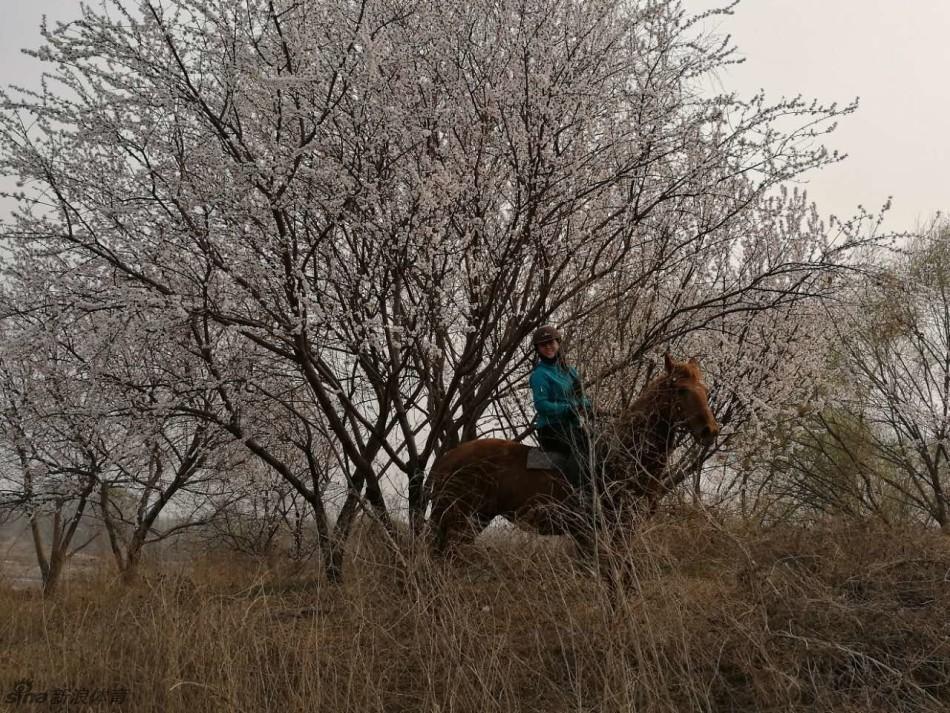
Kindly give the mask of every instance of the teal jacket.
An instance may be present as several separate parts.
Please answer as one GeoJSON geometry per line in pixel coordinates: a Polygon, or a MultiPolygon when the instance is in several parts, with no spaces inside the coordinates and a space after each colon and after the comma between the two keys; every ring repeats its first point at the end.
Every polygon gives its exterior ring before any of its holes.
{"type": "Polygon", "coordinates": [[[578,412],[590,408],[590,401],[585,397],[579,399],[576,395],[574,385],[579,379],[577,371],[572,367],[565,370],[557,364],[549,364],[540,359],[532,371],[529,379],[536,411],[535,427],[539,428],[550,426],[575,426],[579,423],[578,412]]]}

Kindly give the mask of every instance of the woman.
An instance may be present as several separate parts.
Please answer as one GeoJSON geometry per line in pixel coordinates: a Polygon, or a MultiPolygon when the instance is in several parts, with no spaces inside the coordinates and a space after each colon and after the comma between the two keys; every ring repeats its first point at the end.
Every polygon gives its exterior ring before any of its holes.
{"type": "Polygon", "coordinates": [[[591,412],[591,403],[583,394],[577,371],[566,364],[560,347],[561,335],[553,325],[544,325],[535,331],[532,341],[536,354],[536,361],[529,380],[531,386],[536,413],[535,423],[539,445],[545,450],[557,451],[571,457],[574,466],[568,476],[574,487],[586,482],[587,464],[589,457],[589,441],[581,422],[581,416],[591,412]]]}

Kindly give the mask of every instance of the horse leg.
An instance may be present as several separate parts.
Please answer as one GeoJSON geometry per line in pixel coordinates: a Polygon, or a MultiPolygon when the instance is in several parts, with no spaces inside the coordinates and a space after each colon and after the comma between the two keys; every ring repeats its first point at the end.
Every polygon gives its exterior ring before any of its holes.
{"type": "Polygon", "coordinates": [[[608,598],[612,606],[616,606],[620,603],[621,595],[627,588],[630,575],[628,571],[630,565],[625,555],[624,548],[624,542],[614,533],[598,542],[596,551],[597,563],[607,591],[608,598]]]}
{"type": "Polygon", "coordinates": [[[576,532],[572,535],[574,542],[577,561],[586,573],[595,574],[598,569],[598,545],[596,533],[592,529],[584,528],[583,530],[576,532]]]}
{"type": "Polygon", "coordinates": [[[494,516],[489,514],[473,511],[460,502],[456,502],[443,510],[439,510],[433,513],[432,520],[435,524],[435,529],[433,547],[434,554],[451,559],[455,557],[460,547],[470,544],[490,522],[494,516]]]}
{"type": "Polygon", "coordinates": [[[494,515],[478,512],[471,514],[466,520],[463,526],[457,531],[459,535],[455,542],[456,548],[471,545],[478,536],[488,525],[494,517],[494,515]]]}
{"type": "Polygon", "coordinates": [[[449,510],[437,509],[437,505],[434,505],[430,520],[430,526],[432,535],[432,553],[436,556],[445,556],[452,548],[453,539],[456,525],[455,521],[456,519],[449,510]]]}
{"type": "Polygon", "coordinates": [[[631,537],[636,536],[636,527],[639,523],[640,509],[634,506],[627,505],[621,508],[608,534],[608,566],[604,569],[612,599],[616,602],[620,593],[627,590],[639,588],[636,567],[631,545],[631,537]]]}

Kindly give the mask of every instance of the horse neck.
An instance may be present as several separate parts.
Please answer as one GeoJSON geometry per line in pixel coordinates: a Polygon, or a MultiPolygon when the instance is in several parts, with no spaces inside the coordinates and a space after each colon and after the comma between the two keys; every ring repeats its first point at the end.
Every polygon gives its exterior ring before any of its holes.
{"type": "Polygon", "coordinates": [[[670,408],[665,388],[665,378],[660,378],[652,383],[632,405],[628,417],[622,427],[621,446],[626,453],[635,455],[642,468],[651,474],[657,474],[665,468],[673,442],[673,427],[669,418],[670,408]]]}

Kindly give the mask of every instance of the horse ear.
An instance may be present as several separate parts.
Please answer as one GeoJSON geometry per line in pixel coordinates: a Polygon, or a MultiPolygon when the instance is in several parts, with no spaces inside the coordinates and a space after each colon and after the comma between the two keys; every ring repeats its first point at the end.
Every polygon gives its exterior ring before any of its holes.
{"type": "Polygon", "coordinates": [[[671,374],[674,369],[674,362],[668,350],[664,355],[664,361],[667,374],[671,374]]]}

